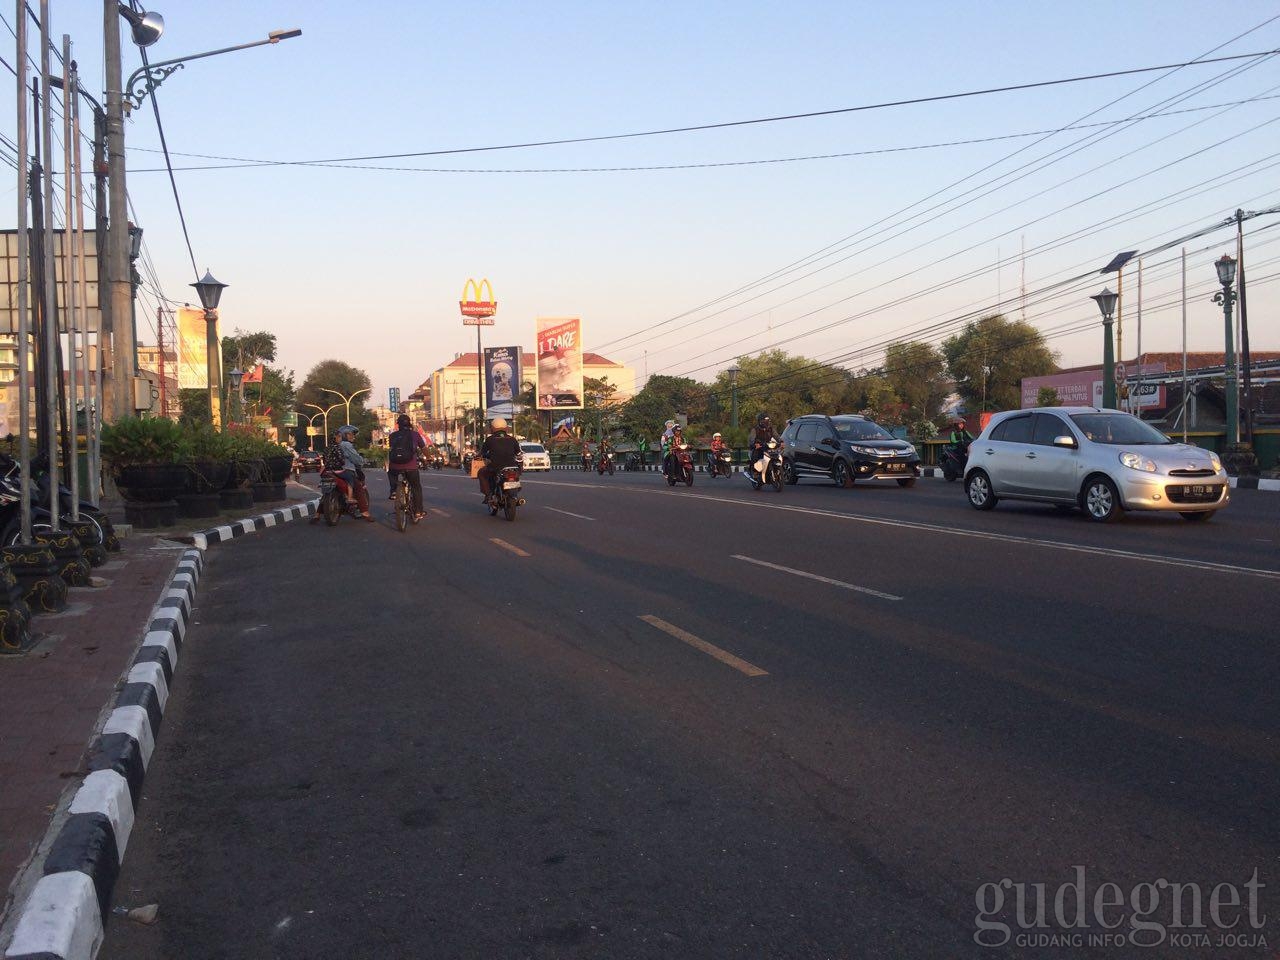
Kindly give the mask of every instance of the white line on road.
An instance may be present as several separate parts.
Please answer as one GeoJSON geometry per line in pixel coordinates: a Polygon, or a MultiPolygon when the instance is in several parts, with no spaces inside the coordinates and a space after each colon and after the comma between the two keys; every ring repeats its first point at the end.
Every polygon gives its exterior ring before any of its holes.
{"type": "Polygon", "coordinates": [[[491,542],[521,557],[528,557],[532,555],[500,538],[489,538],[491,542]]]}
{"type": "MultiPolygon", "coordinates": [[[[1103,547],[947,526],[919,521],[903,520],[847,513],[838,511],[710,496],[684,491],[673,497],[666,489],[652,489],[629,485],[618,485],[614,489],[625,492],[664,496],[670,501],[683,500],[700,500],[724,505],[790,512],[874,525],[910,529],[918,531],[1021,545],[1170,566],[1196,569],[1280,581],[1280,571],[1103,547]]],[[[594,485],[560,481],[555,485],[599,490],[594,485]]]]}
{"type": "Polygon", "coordinates": [[[730,666],[749,676],[768,676],[766,671],[714,645],[707,642],[688,632],[653,615],[640,615],[639,618],[662,631],[730,666]]]}
{"type": "Polygon", "coordinates": [[[823,583],[889,600],[902,600],[903,597],[829,578],[804,571],[741,555],[730,555],[736,559],[778,571],[818,581],[823,583]]]}
{"type": "Polygon", "coordinates": [[[444,518],[449,518],[450,514],[445,511],[438,508],[431,507],[430,510],[431,512],[440,516],[444,518]]]}
{"type": "Polygon", "coordinates": [[[569,511],[547,506],[544,506],[544,509],[581,519],[588,520],[594,520],[594,518],[569,511]]]}

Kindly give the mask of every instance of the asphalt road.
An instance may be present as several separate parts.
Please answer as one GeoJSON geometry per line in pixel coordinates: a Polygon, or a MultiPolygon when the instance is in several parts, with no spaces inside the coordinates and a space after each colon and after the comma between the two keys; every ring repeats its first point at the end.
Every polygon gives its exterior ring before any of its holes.
{"type": "MultiPolygon", "coordinates": [[[[100,957],[610,957],[742,958],[1058,956],[1063,950],[1025,937],[1064,932],[1052,918],[1055,891],[1084,872],[1088,901],[1108,881],[1128,900],[1136,885],[1161,880],[1204,887],[1230,882],[1241,893],[1257,869],[1263,914],[1280,918],[1280,697],[1280,657],[1275,644],[1280,578],[1280,494],[1242,491],[1207,525],[1142,514],[1105,527],[1046,508],[1003,504],[990,514],[970,509],[958,483],[802,485],[755,494],[740,477],[671,490],[656,475],[529,474],[525,506],[514,523],[486,515],[472,481],[450,471],[423,474],[431,518],[407,532],[345,520],[334,530],[304,522],[213,548],[116,896],[118,905],[160,904],[160,922],[149,928],[114,919],[100,957]],[[1047,887],[1048,925],[1022,931],[1012,899],[979,915],[979,889],[1003,879],[1047,887]],[[1023,936],[997,952],[974,943],[979,918],[1023,936]]],[[[1280,932],[1269,920],[1267,948],[1070,946],[1069,956],[1274,956],[1280,932]]],[[[1169,893],[1148,919],[1168,919],[1169,893]]]]}

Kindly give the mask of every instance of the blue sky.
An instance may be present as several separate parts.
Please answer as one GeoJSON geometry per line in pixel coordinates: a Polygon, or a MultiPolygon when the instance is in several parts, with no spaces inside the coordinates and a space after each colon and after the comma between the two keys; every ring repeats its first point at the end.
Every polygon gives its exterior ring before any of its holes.
{"type": "MultiPolygon", "coordinates": [[[[197,262],[231,285],[223,300],[224,327],[277,332],[283,364],[303,376],[315,361],[337,355],[370,372],[380,400],[392,384],[407,391],[475,340],[455,307],[467,276],[489,276],[501,307],[485,342],[531,346],[535,315],[582,315],[586,347],[649,371],[711,377],[735,356],[823,327],[830,328],[783,344],[790,351],[872,367],[882,342],[1010,298],[1014,315],[1021,268],[1013,257],[1026,242],[1026,286],[1033,291],[1126,249],[1151,247],[1244,209],[1280,204],[1280,176],[1264,168],[1280,145],[1280,111],[1280,83],[1280,62],[1228,63],[939,103],[686,134],[573,145],[367,162],[371,165],[494,170],[724,163],[907,147],[1057,129],[1094,113],[1086,123],[1255,99],[1250,103],[1059,134],[1007,161],[1035,137],[802,162],[669,170],[575,173],[462,173],[280,166],[177,172],[197,262]],[[880,233],[828,260],[658,329],[649,328],[803,258],[935,194],[939,204],[961,192],[947,185],[991,165],[970,187],[1084,137],[1111,135],[952,208],[880,233]],[[1149,204],[1112,226],[1098,222],[1149,204]],[[1253,162],[1215,187],[1206,181],[1253,162]]],[[[302,27],[302,38],[189,64],[158,90],[171,151],[280,161],[413,152],[618,133],[821,110],[1192,60],[1279,13],[1271,2],[997,4],[959,3],[395,3],[279,2],[155,3],[168,25],[153,61],[254,40],[273,28],[302,27]]],[[[187,300],[192,273],[164,173],[153,118],[147,107],[128,123],[129,186],[165,296],[187,300]]],[[[1101,348],[1088,295],[1108,281],[1026,309],[1068,364],[1094,362],[1101,348]]],[[[1221,315],[1208,300],[1212,260],[1233,247],[1225,231],[1189,245],[1191,347],[1221,347],[1221,315]]],[[[1144,349],[1178,350],[1177,276],[1163,255],[1145,267],[1144,349]]],[[[1257,234],[1249,308],[1255,348],[1280,346],[1275,316],[1278,229],[1257,234]]],[[[52,0],[53,32],[72,34],[87,87],[102,87],[99,4],[52,0]]],[[[1216,51],[1218,56],[1280,48],[1280,19],[1216,51]]],[[[1126,276],[1125,355],[1133,352],[1136,280],[1126,276]]],[[[179,168],[221,162],[174,155],[179,168]]],[[[13,137],[12,95],[0,127],[13,137]]],[[[140,62],[126,41],[126,71],[140,62]]]]}

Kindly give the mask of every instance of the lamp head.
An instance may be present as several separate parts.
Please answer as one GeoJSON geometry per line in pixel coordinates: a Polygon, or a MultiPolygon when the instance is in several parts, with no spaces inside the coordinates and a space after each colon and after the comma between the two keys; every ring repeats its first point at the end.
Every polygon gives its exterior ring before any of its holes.
{"type": "Polygon", "coordinates": [[[1099,294],[1090,297],[1096,302],[1103,317],[1108,319],[1113,316],[1118,295],[1105,287],[1099,294]]]}
{"type": "Polygon", "coordinates": [[[1220,259],[1215,262],[1215,266],[1220,284],[1224,287],[1229,287],[1233,284],[1236,273],[1236,260],[1229,255],[1224,254],[1220,259]]]}
{"type": "Polygon", "coordinates": [[[118,7],[120,15],[130,23],[133,42],[140,47],[148,47],[154,44],[161,36],[164,30],[164,17],[158,13],[145,11],[135,11],[126,4],[120,3],[118,7]]]}
{"type": "Polygon", "coordinates": [[[218,282],[207,269],[204,277],[199,281],[190,285],[196,289],[205,310],[209,311],[216,310],[223,290],[229,285],[218,282]]]}
{"type": "Polygon", "coordinates": [[[244,373],[237,367],[230,371],[229,375],[230,382],[233,389],[238,389],[243,379],[244,373]]]}

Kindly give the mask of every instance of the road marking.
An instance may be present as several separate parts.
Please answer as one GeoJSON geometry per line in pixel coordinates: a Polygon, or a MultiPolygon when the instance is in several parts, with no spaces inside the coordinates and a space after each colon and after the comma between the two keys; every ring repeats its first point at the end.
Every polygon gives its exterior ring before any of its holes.
{"type": "Polygon", "coordinates": [[[500,538],[490,538],[490,542],[495,544],[521,557],[530,557],[530,554],[520,548],[515,546],[500,538]]]}
{"type": "MultiPolygon", "coordinates": [[[[671,503],[675,500],[700,500],[725,505],[798,513],[853,522],[1028,546],[1170,566],[1196,569],[1280,581],[1280,571],[1111,548],[969,529],[948,527],[938,524],[846,513],[838,511],[717,497],[683,491],[678,498],[672,498],[665,489],[655,490],[637,486],[621,485],[615,489],[632,493],[666,496],[671,503]]],[[[561,486],[600,489],[591,485],[571,482],[556,482],[561,486]]]]}
{"type": "Polygon", "coordinates": [[[436,490],[440,489],[436,486],[427,484],[421,484],[424,489],[436,490]]]}
{"type": "Polygon", "coordinates": [[[730,666],[749,676],[768,676],[766,671],[714,645],[707,642],[688,632],[653,615],[640,615],[639,618],[662,631],[730,666]]]}
{"type": "Polygon", "coordinates": [[[594,520],[595,518],[564,510],[547,506],[543,507],[552,511],[573,517],[586,520],[594,520]]]}
{"type": "Polygon", "coordinates": [[[445,518],[449,518],[450,514],[445,511],[438,508],[430,507],[430,512],[445,518]]]}
{"type": "Polygon", "coordinates": [[[804,571],[741,555],[731,555],[732,558],[775,570],[814,580],[830,585],[889,600],[902,600],[903,597],[829,578],[804,571]]]}

